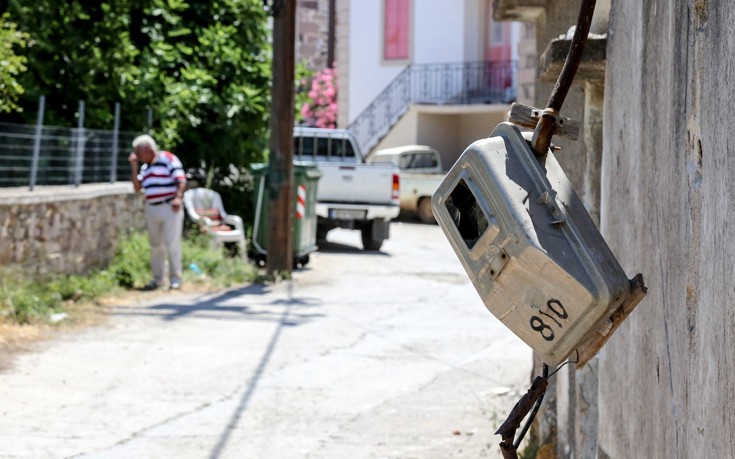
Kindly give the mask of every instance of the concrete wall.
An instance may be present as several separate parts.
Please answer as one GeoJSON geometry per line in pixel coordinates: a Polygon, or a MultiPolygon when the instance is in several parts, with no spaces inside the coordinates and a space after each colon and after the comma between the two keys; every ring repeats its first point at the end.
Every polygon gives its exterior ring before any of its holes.
{"type": "Polygon", "coordinates": [[[486,44],[487,14],[488,5],[486,1],[477,1],[475,2],[467,2],[464,11],[464,53],[461,60],[468,61],[480,61],[484,59],[484,52],[486,44]]]}
{"type": "Polygon", "coordinates": [[[535,105],[535,82],[537,78],[537,63],[538,57],[536,40],[535,35],[535,25],[532,23],[520,23],[520,38],[518,48],[518,72],[517,101],[522,104],[531,105],[535,105]]]}
{"type": "Polygon", "coordinates": [[[0,266],[15,266],[33,275],[43,276],[51,274],[77,274],[105,266],[113,256],[119,236],[128,229],[144,229],[143,198],[134,194],[131,183],[122,183],[83,185],[78,188],[67,186],[37,187],[32,193],[26,189],[0,189],[0,266]]]}
{"type": "Polygon", "coordinates": [[[352,87],[351,83],[350,69],[352,61],[350,57],[350,48],[351,10],[349,1],[336,1],[336,45],[335,54],[337,62],[335,66],[338,79],[338,113],[337,128],[346,128],[351,120],[350,115],[350,102],[349,97],[352,87]]]}
{"type": "Polygon", "coordinates": [[[735,457],[735,411],[731,408],[735,384],[734,332],[735,314],[735,210],[733,140],[727,124],[735,94],[732,77],[735,66],[735,11],[730,0],[648,0],[623,0],[612,2],[606,79],[602,201],[601,218],[603,232],[627,272],[644,272],[650,293],[602,351],[599,372],[599,457],[735,457]]]}
{"type": "Polygon", "coordinates": [[[411,105],[408,110],[382,139],[378,143],[371,151],[371,153],[377,150],[412,144],[417,144],[418,140],[417,138],[418,126],[419,106],[415,105],[411,105]]]}

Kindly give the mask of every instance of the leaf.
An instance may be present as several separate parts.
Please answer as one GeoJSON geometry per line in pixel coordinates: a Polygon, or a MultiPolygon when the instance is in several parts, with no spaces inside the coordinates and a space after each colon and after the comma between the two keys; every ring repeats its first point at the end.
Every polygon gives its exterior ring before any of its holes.
{"type": "Polygon", "coordinates": [[[168,34],[170,38],[175,38],[187,35],[190,35],[192,32],[192,30],[188,28],[179,28],[181,29],[174,30],[169,32],[168,34]]]}

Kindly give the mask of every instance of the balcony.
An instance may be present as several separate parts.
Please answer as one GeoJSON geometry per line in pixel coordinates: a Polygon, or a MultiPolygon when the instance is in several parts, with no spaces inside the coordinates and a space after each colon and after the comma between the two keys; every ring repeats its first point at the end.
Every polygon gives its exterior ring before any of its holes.
{"type": "Polygon", "coordinates": [[[437,105],[467,105],[509,103],[516,100],[517,61],[499,62],[483,62],[411,65],[405,68],[355,119],[348,127],[355,135],[363,151],[367,151],[379,141],[403,115],[412,104],[437,105]]]}

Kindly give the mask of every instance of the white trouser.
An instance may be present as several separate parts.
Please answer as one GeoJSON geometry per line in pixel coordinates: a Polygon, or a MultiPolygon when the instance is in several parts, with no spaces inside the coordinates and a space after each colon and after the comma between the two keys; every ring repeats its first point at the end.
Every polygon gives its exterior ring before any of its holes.
{"type": "Polygon", "coordinates": [[[145,216],[151,250],[151,271],[155,282],[162,285],[165,278],[166,262],[168,258],[170,283],[176,281],[181,282],[182,278],[181,245],[181,238],[183,223],[183,205],[178,212],[174,212],[170,203],[165,203],[158,205],[145,205],[145,216]]]}

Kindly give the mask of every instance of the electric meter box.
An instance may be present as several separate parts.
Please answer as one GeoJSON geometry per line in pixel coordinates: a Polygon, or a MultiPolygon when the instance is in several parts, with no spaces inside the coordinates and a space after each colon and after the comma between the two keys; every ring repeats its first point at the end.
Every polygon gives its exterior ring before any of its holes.
{"type": "Polygon", "coordinates": [[[589,215],[551,151],[543,160],[536,159],[527,139],[515,125],[501,122],[488,138],[477,141],[467,148],[431,197],[434,215],[488,310],[538,353],[546,364],[559,364],[591,336],[608,334],[612,327],[611,315],[631,293],[630,282],[589,215]]]}

